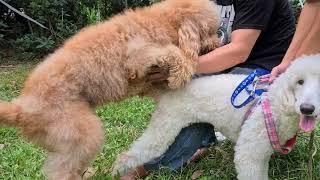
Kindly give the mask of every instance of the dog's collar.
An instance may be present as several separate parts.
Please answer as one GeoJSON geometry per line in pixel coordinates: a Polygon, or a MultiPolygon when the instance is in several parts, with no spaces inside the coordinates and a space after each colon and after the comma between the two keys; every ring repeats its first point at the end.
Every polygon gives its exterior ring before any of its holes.
{"type": "Polygon", "coordinates": [[[252,105],[246,113],[244,117],[244,121],[243,122],[249,118],[258,105],[261,105],[263,111],[265,122],[266,127],[271,146],[274,150],[275,151],[281,154],[287,154],[291,152],[295,145],[297,135],[290,139],[282,146],[280,143],[274,121],[274,117],[271,108],[269,99],[266,94],[267,93],[263,93],[261,97],[255,101],[253,105],[252,105]]]}
{"type": "Polygon", "coordinates": [[[287,141],[282,147],[281,145],[278,136],[274,121],[274,117],[272,112],[269,99],[265,93],[261,96],[261,106],[263,111],[265,122],[266,127],[268,134],[269,139],[272,146],[275,151],[280,153],[282,154],[286,154],[290,153],[294,146],[296,142],[296,135],[292,138],[287,141]]]}
{"type": "Polygon", "coordinates": [[[278,136],[274,121],[274,117],[271,108],[269,99],[265,92],[267,92],[269,83],[270,74],[267,74],[267,71],[257,69],[250,74],[246,79],[241,82],[233,93],[231,98],[231,102],[234,107],[239,108],[243,107],[251,101],[255,100],[252,105],[245,114],[244,117],[243,123],[246,121],[256,108],[259,105],[261,105],[263,112],[267,131],[270,142],[274,151],[278,152],[282,154],[286,154],[290,153],[294,146],[296,142],[296,135],[292,138],[287,141],[282,147],[281,145],[278,136]],[[235,99],[240,93],[240,92],[245,89],[249,95],[249,96],[242,104],[238,105],[234,104],[235,99]],[[249,90],[248,87],[251,83],[253,87],[252,90],[249,90]],[[262,86],[263,87],[257,87],[262,86]]]}

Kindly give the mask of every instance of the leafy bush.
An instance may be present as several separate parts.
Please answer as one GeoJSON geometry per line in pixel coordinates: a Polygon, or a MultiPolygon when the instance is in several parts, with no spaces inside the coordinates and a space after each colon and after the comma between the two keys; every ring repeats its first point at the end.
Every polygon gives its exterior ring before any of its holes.
{"type": "Polygon", "coordinates": [[[74,1],[66,0],[6,0],[10,5],[23,12],[48,28],[49,29],[44,29],[16,14],[5,6],[0,5],[0,15],[1,19],[0,24],[0,45],[1,49],[13,48],[19,54],[27,52],[33,53],[38,56],[46,54],[54,49],[70,36],[86,25],[95,23],[107,18],[128,8],[148,5],[152,2],[148,0],[99,0],[95,1],[85,0],[74,1]]]}
{"type": "Polygon", "coordinates": [[[47,53],[52,49],[55,47],[55,42],[52,36],[47,37],[43,36],[39,36],[31,34],[26,34],[20,38],[16,39],[15,44],[17,45],[17,49],[18,49],[22,52],[33,52],[35,53],[40,52],[47,53]]]}
{"type": "Polygon", "coordinates": [[[83,5],[81,6],[81,10],[82,16],[83,14],[85,18],[86,24],[93,24],[102,20],[100,8],[99,7],[95,8],[97,7],[91,8],[87,6],[83,5]]]}
{"type": "MultiPolygon", "coordinates": [[[[162,0],[99,0],[95,1],[85,0],[74,1],[66,0],[7,0],[5,1],[47,27],[49,29],[44,29],[16,14],[5,6],[0,5],[0,49],[4,50],[10,48],[15,50],[19,54],[28,52],[40,56],[44,55],[53,50],[63,42],[67,38],[86,25],[98,22],[122,11],[127,8],[135,8],[141,6],[145,6],[162,0]]],[[[300,15],[301,7],[298,0],[293,0],[291,2],[296,16],[300,15]]]]}
{"type": "MultiPolygon", "coordinates": [[[[302,9],[302,7],[299,0],[291,0],[291,4],[296,18],[298,20],[299,17],[302,9]]],[[[300,1],[303,2],[304,2],[304,0],[300,1]]]]}
{"type": "Polygon", "coordinates": [[[4,22],[0,20],[0,47],[3,46],[4,46],[5,40],[4,39],[5,35],[4,32],[6,31],[3,29],[9,27],[5,24],[4,23],[4,22]]]}

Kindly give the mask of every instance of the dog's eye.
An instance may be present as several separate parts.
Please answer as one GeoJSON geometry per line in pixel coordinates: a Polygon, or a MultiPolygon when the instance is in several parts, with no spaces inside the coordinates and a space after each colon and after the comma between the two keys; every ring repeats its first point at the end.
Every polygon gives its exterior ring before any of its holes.
{"type": "Polygon", "coordinates": [[[299,85],[303,85],[304,84],[304,80],[298,80],[297,82],[299,85]]]}

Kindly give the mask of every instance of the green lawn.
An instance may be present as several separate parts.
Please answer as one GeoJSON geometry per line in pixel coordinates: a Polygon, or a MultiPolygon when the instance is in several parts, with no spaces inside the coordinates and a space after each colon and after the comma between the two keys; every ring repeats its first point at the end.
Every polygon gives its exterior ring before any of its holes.
{"type": "MultiPolygon", "coordinates": [[[[106,136],[103,148],[92,164],[92,166],[96,172],[93,179],[111,179],[110,170],[113,162],[118,154],[125,149],[140,135],[147,124],[151,113],[155,108],[155,104],[152,99],[135,97],[119,103],[113,103],[97,109],[97,113],[101,118],[103,122],[106,136]]],[[[12,128],[0,128],[0,148],[2,143],[5,147],[0,149],[0,179],[44,179],[44,175],[41,171],[41,166],[46,156],[44,151],[34,145],[28,143],[18,136],[18,132],[12,128]]],[[[236,175],[233,160],[232,142],[226,141],[211,149],[211,155],[197,163],[186,168],[182,171],[170,173],[165,170],[151,174],[147,179],[191,179],[192,174],[196,171],[202,171],[200,179],[235,179],[236,175]]],[[[269,173],[271,178],[280,180],[287,179],[307,179],[308,145],[308,135],[299,135],[297,147],[288,156],[277,156],[271,160],[269,173]]],[[[32,69],[33,65],[16,65],[18,66],[7,68],[0,68],[0,100],[10,100],[19,94],[19,90],[23,81],[28,73],[32,69]]],[[[318,152],[314,158],[314,168],[313,166],[314,177],[320,178],[320,156],[318,152]]],[[[320,131],[319,127],[316,136],[320,136],[320,131]]],[[[316,142],[316,147],[320,148],[320,143],[316,142]]]]}

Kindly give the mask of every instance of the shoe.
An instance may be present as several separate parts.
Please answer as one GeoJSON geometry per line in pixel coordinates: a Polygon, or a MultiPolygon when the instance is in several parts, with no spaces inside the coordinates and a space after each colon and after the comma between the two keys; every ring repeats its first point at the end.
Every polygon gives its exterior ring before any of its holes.
{"type": "Polygon", "coordinates": [[[207,156],[210,152],[208,148],[203,148],[199,149],[195,152],[191,158],[187,163],[187,165],[193,162],[199,161],[201,159],[207,156]]]}

